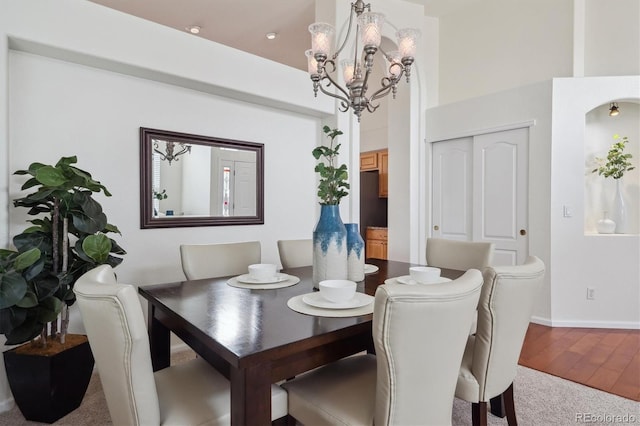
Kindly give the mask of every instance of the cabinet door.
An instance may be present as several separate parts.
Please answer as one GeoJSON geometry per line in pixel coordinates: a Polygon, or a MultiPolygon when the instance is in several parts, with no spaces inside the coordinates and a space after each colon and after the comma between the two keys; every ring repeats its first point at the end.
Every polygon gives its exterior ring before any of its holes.
{"type": "Polygon", "coordinates": [[[378,153],[379,179],[379,197],[384,198],[388,198],[388,151],[383,151],[378,153]]]}
{"type": "Polygon", "coordinates": [[[360,154],[360,170],[363,171],[378,170],[378,157],[377,152],[367,152],[360,154]]]}
{"type": "Polygon", "coordinates": [[[367,240],[366,245],[366,249],[365,247],[366,252],[365,254],[367,258],[382,259],[386,259],[387,257],[386,242],[379,240],[367,240]]]}

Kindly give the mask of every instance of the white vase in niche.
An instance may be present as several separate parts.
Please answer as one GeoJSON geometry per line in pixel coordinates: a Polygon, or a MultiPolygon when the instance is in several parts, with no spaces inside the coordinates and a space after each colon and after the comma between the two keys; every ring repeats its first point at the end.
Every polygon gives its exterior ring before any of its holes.
{"type": "Polygon", "coordinates": [[[598,233],[603,234],[611,234],[615,232],[616,224],[613,220],[609,219],[607,210],[605,211],[602,219],[598,220],[596,224],[596,228],[598,233]]]}
{"type": "Polygon", "coordinates": [[[616,192],[613,201],[613,205],[611,218],[615,223],[615,233],[624,234],[628,232],[628,221],[624,197],[622,191],[621,186],[620,179],[615,179],[616,185],[616,192]]]}

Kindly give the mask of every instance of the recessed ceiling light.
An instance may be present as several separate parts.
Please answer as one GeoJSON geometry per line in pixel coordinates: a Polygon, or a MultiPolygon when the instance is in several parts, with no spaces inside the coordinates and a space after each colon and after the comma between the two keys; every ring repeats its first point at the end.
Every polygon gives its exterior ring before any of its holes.
{"type": "Polygon", "coordinates": [[[201,29],[201,27],[196,25],[191,25],[193,26],[187,26],[185,29],[189,32],[193,34],[199,34],[201,29]]]}
{"type": "Polygon", "coordinates": [[[269,40],[272,40],[276,38],[277,34],[278,33],[273,32],[271,32],[266,34],[266,38],[269,40]]]}

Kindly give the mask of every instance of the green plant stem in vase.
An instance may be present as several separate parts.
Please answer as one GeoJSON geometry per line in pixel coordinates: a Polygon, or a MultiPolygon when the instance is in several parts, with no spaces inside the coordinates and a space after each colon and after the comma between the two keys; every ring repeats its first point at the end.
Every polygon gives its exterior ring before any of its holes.
{"type": "Polygon", "coordinates": [[[596,173],[607,178],[614,178],[616,185],[616,192],[613,201],[612,218],[615,223],[615,233],[626,233],[628,225],[625,203],[621,187],[620,180],[626,172],[636,169],[631,162],[632,154],[624,152],[628,141],[627,137],[620,137],[617,133],[613,137],[615,142],[611,145],[606,158],[600,158],[596,157],[596,161],[600,164],[597,168],[593,169],[591,173],[596,173]]]}
{"type": "Polygon", "coordinates": [[[337,161],[341,144],[335,144],[335,138],[344,133],[337,129],[332,129],[326,125],[322,128],[324,132],[330,140],[329,146],[320,146],[313,149],[312,154],[316,160],[324,159],[315,166],[315,172],[319,173],[320,177],[317,194],[322,205],[338,205],[341,199],[347,195],[350,187],[348,180],[348,173],[346,163],[336,167],[337,161]]]}

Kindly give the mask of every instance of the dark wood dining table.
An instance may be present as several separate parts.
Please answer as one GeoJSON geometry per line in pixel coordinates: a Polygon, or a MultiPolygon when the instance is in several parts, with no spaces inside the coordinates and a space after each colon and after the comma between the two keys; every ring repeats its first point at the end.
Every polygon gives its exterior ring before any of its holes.
{"type": "MultiPolygon", "coordinates": [[[[170,332],[174,333],[198,354],[226,376],[231,382],[231,425],[266,425],[271,423],[270,385],[347,356],[366,350],[373,351],[372,330],[372,314],[362,316],[339,318],[310,316],[293,311],[286,304],[292,296],[313,292],[312,267],[291,268],[282,272],[301,278],[299,283],[289,287],[268,290],[236,288],[225,284],[230,277],[186,281],[176,283],[141,286],[138,291],[148,302],[148,327],[153,368],[157,370],[170,366],[170,332]]],[[[366,275],[364,281],[358,282],[358,291],[374,295],[377,287],[388,278],[408,275],[411,264],[403,262],[369,259],[367,263],[379,266],[377,272],[366,275]]],[[[442,276],[455,279],[464,272],[442,269],[442,276]]]]}

